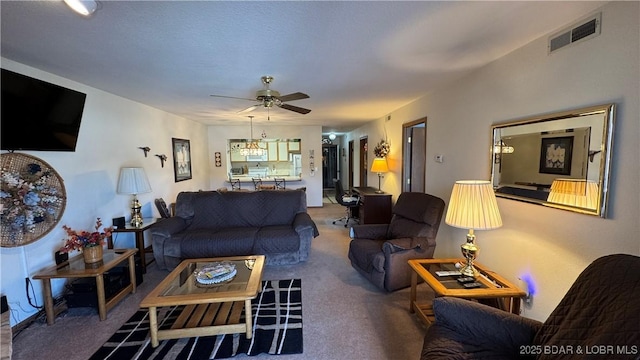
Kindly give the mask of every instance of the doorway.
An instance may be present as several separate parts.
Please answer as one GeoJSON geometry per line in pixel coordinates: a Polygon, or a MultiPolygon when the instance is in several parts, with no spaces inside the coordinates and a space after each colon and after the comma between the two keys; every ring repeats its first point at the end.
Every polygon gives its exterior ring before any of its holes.
{"type": "Polygon", "coordinates": [[[348,143],[348,188],[351,189],[354,185],[354,170],[353,172],[354,166],[354,142],[355,141],[351,140],[348,143]]]}
{"type": "Polygon", "coordinates": [[[322,152],[323,179],[323,188],[325,189],[329,188],[333,189],[335,187],[333,179],[338,178],[338,162],[337,145],[323,145],[322,152]]]}
{"type": "Polygon", "coordinates": [[[403,159],[402,192],[425,192],[426,146],[426,125],[427,117],[403,124],[403,159]]]}
{"type": "Polygon", "coordinates": [[[359,168],[360,166],[359,182],[359,187],[367,187],[368,161],[367,157],[368,149],[368,137],[364,137],[360,139],[360,161],[359,168]]]}

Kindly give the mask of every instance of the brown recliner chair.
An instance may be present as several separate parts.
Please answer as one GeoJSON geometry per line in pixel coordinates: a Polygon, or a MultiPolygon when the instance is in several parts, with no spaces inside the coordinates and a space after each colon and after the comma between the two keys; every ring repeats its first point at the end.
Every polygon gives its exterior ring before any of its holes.
{"type": "Polygon", "coordinates": [[[393,291],[410,286],[411,280],[411,270],[408,264],[408,259],[421,258],[432,258],[436,244],[436,237],[441,221],[445,205],[443,200],[435,196],[423,193],[406,192],[399,195],[392,211],[393,215],[389,224],[376,224],[354,225],[351,229],[351,239],[348,256],[354,268],[379,288],[389,291],[393,291]]]}

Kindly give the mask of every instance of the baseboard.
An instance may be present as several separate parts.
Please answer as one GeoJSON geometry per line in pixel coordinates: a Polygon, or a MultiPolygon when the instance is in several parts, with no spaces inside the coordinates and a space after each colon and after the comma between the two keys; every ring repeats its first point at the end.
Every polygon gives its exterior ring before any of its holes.
{"type": "MultiPolygon", "coordinates": [[[[27,328],[39,318],[42,317],[46,317],[44,309],[34,314],[22,321],[12,327],[12,333],[15,334],[27,328]]],[[[65,300],[54,303],[54,318],[60,314],[68,309],[65,300]]]]}

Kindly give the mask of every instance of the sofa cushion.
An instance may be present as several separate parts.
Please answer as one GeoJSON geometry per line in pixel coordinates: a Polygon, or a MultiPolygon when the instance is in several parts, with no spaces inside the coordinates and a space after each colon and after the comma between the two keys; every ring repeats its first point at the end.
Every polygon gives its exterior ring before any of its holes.
{"type": "Polygon", "coordinates": [[[215,191],[187,193],[180,193],[177,203],[181,205],[177,210],[177,216],[190,218],[190,229],[194,230],[224,227],[257,227],[267,225],[279,225],[292,224],[296,214],[300,212],[306,212],[306,198],[303,191],[270,191],[248,192],[229,192],[223,193],[215,191]],[[185,199],[180,198],[184,195],[185,199]]]}
{"type": "Polygon", "coordinates": [[[273,225],[261,227],[256,234],[254,242],[253,251],[256,254],[271,254],[291,252],[299,250],[300,244],[300,240],[298,234],[291,226],[285,225],[273,225]]]}
{"type": "Polygon", "coordinates": [[[241,228],[232,228],[210,229],[191,230],[174,235],[175,240],[181,241],[181,258],[200,258],[226,256],[231,256],[248,255],[253,254],[252,250],[255,236],[259,228],[252,228],[245,227],[241,228]]]}

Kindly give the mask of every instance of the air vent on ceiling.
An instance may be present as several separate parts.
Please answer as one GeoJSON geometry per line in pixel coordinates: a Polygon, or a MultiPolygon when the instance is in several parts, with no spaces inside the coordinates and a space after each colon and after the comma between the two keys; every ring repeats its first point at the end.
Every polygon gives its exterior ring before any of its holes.
{"type": "Polygon", "coordinates": [[[562,48],[580,41],[584,41],[590,39],[599,35],[601,31],[601,13],[598,13],[556,33],[550,36],[548,44],[549,54],[562,48]]]}

